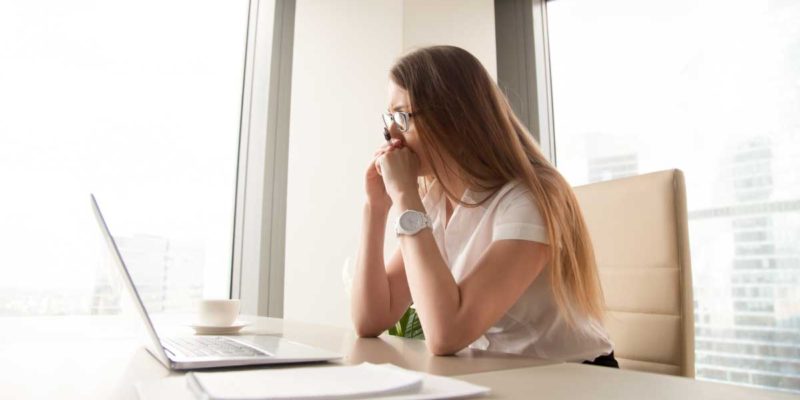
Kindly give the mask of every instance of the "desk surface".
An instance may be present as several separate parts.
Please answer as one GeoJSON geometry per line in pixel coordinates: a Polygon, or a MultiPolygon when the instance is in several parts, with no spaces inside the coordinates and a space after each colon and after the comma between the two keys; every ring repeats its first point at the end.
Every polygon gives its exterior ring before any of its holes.
{"type": "MultiPolygon", "coordinates": [[[[375,339],[358,339],[351,330],[268,318],[250,317],[254,323],[243,330],[242,335],[255,334],[275,335],[340,353],[346,357],[340,363],[355,364],[366,361],[374,363],[390,363],[409,369],[452,376],[492,388],[492,398],[529,398],[533,395],[546,393],[548,398],[667,398],[786,399],[795,397],[781,393],[658,375],[571,364],[555,364],[542,360],[469,350],[452,357],[431,356],[421,341],[386,336],[375,339]]],[[[60,398],[136,399],[133,383],[181,374],[168,371],[142,348],[135,332],[139,329],[138,321],[121,317],[52,317],[6,318],[0,318],[0,392],[3,398],[25,399],[32,398],[60,398]]],[[[174,316],[156,321],[166,331],[177,334],[190,334],[191,330],[182,325],[189,319],[174,316]]]]}
{"type": "Polygon", "coordinates": [[[590,400],[603,399],[626,400],[673,400],[696,399],[745,400],[779,400],[798,399],[798,395],[766,390],[657,374],[570,363],[488,372],[458,376],[462,380],[492,388],[492,394],[484,399],[528,399],[539,398],[551,400],[590,400]]]}

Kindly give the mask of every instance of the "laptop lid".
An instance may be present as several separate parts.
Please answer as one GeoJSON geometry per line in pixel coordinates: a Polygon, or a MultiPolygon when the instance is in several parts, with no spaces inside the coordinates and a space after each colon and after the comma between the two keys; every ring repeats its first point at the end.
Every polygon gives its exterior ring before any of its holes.
{"type": "Polygon", "coordinates": [[[136,309],[144,324],[149,337],[152,341],[153,354],[166,366],[170,366],[170,362],[161,344],[161,342],[132,279],[120,253],[117,244],[112,236],[94,195],[91,193],[91,201],[95,217],[100,227],[113,259],[113,263],[117,268],[124,283],[126,290],[132,299],[136,309]]]}
{"type": "Polygon", "coordinates": [[[133,301],[139,315],[145,326],[152,345],[148,347],[151,353],[163,364],[171,369],[188,369],[265,364],[301,363],[327,361],[342,358],[339,354],[279,338],[267,336],[239,337],[237,341],[265,352],[270,355],[268,357],[238,358],[223,357],[219,358],[199,360],[169,358],[162,344],[159,336],[152,322],[114,239],[103,216],[96,199],[92,193],[91,201],[96,219],[100,227],[117,269],[122,277],[126,290],[133,301]]]}

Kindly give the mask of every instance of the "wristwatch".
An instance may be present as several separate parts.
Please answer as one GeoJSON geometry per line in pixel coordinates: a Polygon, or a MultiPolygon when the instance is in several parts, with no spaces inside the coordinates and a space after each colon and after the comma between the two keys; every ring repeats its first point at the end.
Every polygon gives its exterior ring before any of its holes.
{"type": "Polygon", "coordinates": [[[428,228],[432,228],[432,224],[430,218],[425,214],[416,210],[406,210],[399,216],[395,225],[395,229],[397,236],[404,235],[414,235],[423,229],[428,228]]]}

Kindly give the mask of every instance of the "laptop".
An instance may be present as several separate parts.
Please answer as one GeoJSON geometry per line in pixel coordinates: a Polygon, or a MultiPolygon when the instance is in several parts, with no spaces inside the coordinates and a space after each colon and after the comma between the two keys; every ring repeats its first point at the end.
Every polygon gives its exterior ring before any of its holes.
{"type": "Polygon", "coordinates": [[[121,254],[104,218],[94,195],[92,193],[91,200],[94,213],[117,269],[145,327],[149,337],[146,348],[154,357],[168,368],[174,370],[184,370],[223,367],[253,365],[301,363],[320,362],[341,359],[341,355],[274,336],[267,335],[235,336],[196,336],[164,337],[157,332],[143,303],[121,254]]]}

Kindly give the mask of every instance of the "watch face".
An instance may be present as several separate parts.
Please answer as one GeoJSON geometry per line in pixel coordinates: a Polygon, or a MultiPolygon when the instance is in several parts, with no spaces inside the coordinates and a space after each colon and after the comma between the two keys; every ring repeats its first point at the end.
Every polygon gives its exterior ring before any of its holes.
{"type": "Polygon", "coordinates": [[[400,227],[405,231],[410,232],[414,232],[420,230],[424,225],[423,214],[416,212],[405,212],[401,217],[399,221],[400,227]]]}

